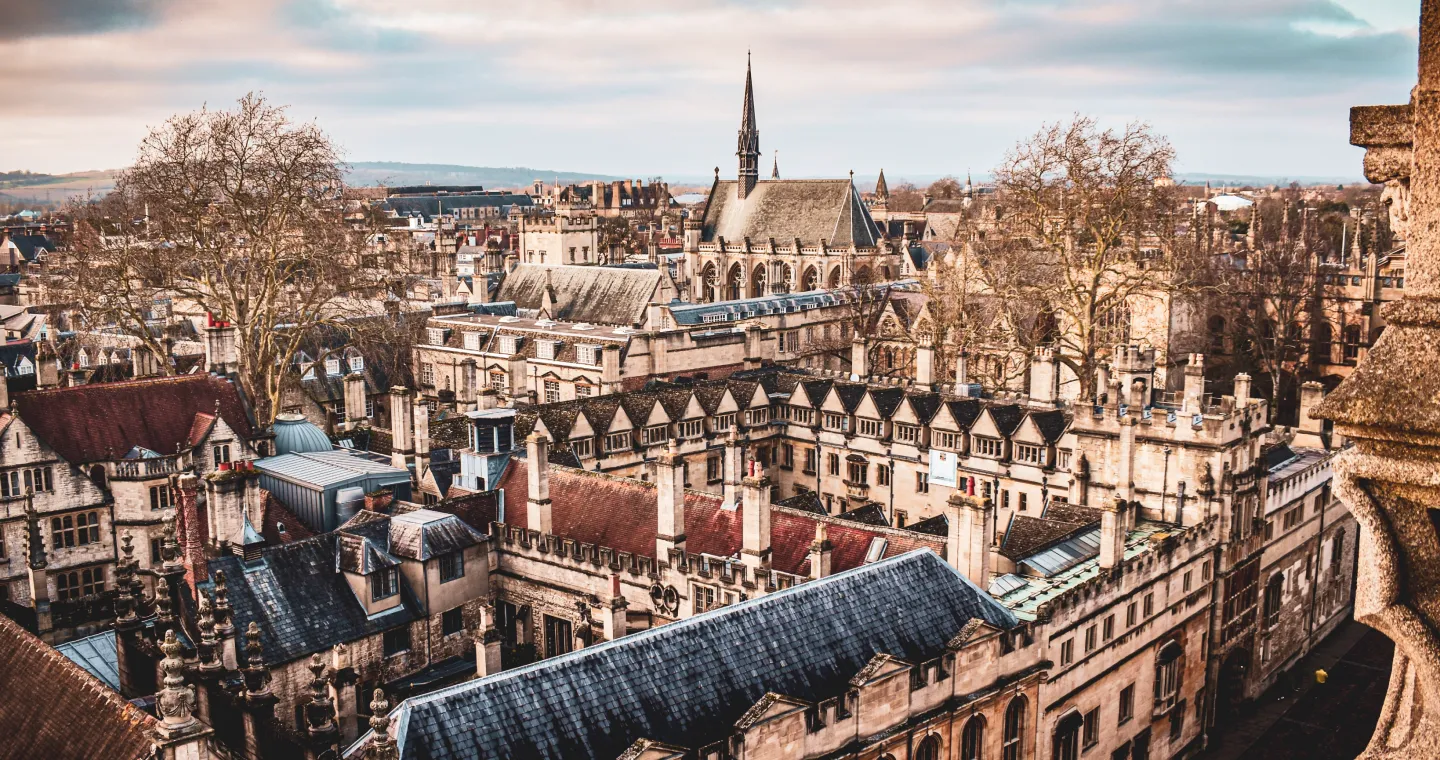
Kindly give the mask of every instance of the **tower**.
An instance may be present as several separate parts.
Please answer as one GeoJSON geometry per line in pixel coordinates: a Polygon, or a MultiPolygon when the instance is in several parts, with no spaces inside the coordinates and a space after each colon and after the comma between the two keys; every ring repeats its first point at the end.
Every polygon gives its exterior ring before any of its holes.
{"type": "Polygon", "coordinates": [[[738,159],[738,182],[737,193],[739,199],[745,199],[758,181],[758,163],[760,155],[758,130],[756,124],[751,68],[747,54],[747,69],[741,126],[738,135],[737,155],[738,159]]]}

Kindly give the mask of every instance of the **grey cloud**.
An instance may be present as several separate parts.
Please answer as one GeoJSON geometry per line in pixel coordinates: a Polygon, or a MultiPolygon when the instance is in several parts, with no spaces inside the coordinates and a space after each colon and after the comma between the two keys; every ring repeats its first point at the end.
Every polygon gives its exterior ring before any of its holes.
{"type": "Polygon", "coordinates": [[[33,37],[90,34],[148,25],[154,21],[165,2],[161,0],[0,0],[0,41],[33,37]]]}

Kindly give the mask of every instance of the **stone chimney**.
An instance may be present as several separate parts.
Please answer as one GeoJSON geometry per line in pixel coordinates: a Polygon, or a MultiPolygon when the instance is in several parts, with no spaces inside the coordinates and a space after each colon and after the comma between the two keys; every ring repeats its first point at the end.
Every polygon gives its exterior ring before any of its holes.
{"type": "Polygon", "coordinates": [[[550,442],[544,435],[533,433],[527,437],[527,465],[528,475],[527,528],[545,534],[552,534],[551,503],[549,491],[549,476],[548,461],[550,442]]]}
{"type": "Polygon", "coordinates": [[[957,387],[968,383],[968,368],[967,364],[968,356],[967,352],[961,348],[956,358],[956,383],[957,387]]]}
{"type": "Polygon", "coordinates": [[[990,549],[994,541],[993,502],[956,490],[943,505],[942,511],[947,520],[946,561],[966,576],[982,590],[988,587],[990,568],[990,549]]]}
{"type": "Polygon", "coordinates": [[[552,283],[552,269],[548,267],[544,270],[545,283],[542,291],[541,302],[538,312],[538,317],[544,319],[557,319],[558,312],[557,295],[552,283]]]}
{"type": "Polygon", "coordinates": [[[732,511],[739,507],[739,486],[743,476],[741,454],[735,429],[733,426],[726,436],[724,445],[722,467],[722,508],[732,511]]]}
{"type": "MultiPolygon", "coordinates": [[[[745,370],[760,369],[763,360],[762,345],[763,329],[757,324],[751,324],[746,328],[745,337],[745,355],[743,359],[745,370]]],[[[783,340],[783,333],[778,339],[783,340]]]]}
{"type": "Polygon", "coordinates": [[[475,640],[477,674],[477,678],[482,678],[500,672],[502,668],[501,649],[501,635],[495,624],[496,609],[493,602],[487,602],[483,607],[483,621],[480,634],[475,640]]]}
{"type": "Polygon", "coordinates": [[[747,463],[746,477],[742,481],[742,540],[741,561],[747,568],[758,574],[769,570],[771,561],[770,500],[770,479],[766,476],[764,468],[758,461],[752,460],[747,463]]]}
{"type": "Polygon", "coordinates": [[[833,545],[828,538],[828,531],[825,523],[817,518],[816,523],[815,539],[809,547],[810,573],[812,578],[819,579],[832,574],[832,561],[833,545]]]}
{"type": "Polygon", "coordinates": [[[230,374],[238,371],[238,352],[237,343],[238,329],[229,323],[217,320],[212,315],[207,315],[207,324],[204,331],[207,367],[209,371],[218,374],[230,374]]]}
{"type": "Polygon", "coordinates": [[[525,400],[528,392],[528,363],[526,357],[521,353],[516,353],[509,358],[508,379],[512,399],[525,400]]]}
{"type": "Polygon", "coordinates": [[[619,573],[612,573],[610,598],[605,604],[605,614],[602,622],[604,638],[612,641],[625,636],[628,632],[628,603],[623,596],[621,589],[621,577],[619,573]]]}
{"type": "Polygon", "coordinates": [[[476,395],[478,391],[480,375],[476,363],[473,359],[466,359],[460,363],[460,377],[457,398],[461,411],[468,411],[474,408],[476,401],[476,395]]]}
{"type": "Polygon", "coordinates": [[[918,338],[915,359],[915,381],[917,386],[924,389],[932,389],[935,383],[934,363],[935,357],[935,352],[931,335],[923,332],[918,338]]]}
{"type": "Polygon", "coordinates": [[[1184,370],[1184,411],[1190,414],[1203,413],[1204,395],[1204,354],[1195,353],[1189,355],[1189,360],[1184,370]]]}
{"type": "Polygon", "coordinates": [[[612,394],[621,392],[621,359],[619,346],[603,346],[601,358],[602,379],[601,377],[601,394],[612,394]]]}
{"type": "Polygon", "coordinates": [[[429,432],[429,409],[427,405],[418,402],[414,405],[413,414],[415,458],[415,466],[414,470],[416,482],[420,481],[429,468],[430,437],[429,432]]]}
{"type": "Polygon", "coordinates": [[[1046,404],[1052,404],[1057,400],[1058,394],[1057,390],[1058,368],[1054,350],[1050,348],[1039,348],[1031,363],[1029,395],[1033,401],[1046,404]]]}
{"type": "Polygon", "coordinates": [[[1102,569],[1109,570],[1115,568],[1123,559],[1127,528],[1125,516],[1127,505],[1123,499],[1107,499],[1101,508],[1102,515],[1101,524],[1101,542],[1099,558],[1099,565],[1102,569]]]}
{"type": "Polygon", "coordinates": [[[368,419],[366,412],[366,386],[363,373],[359,372],[352,372],[345,377],[343,383],[343,391],[346,413],[347,429],[353,429],[368,419]]]}
{"type": "Polygon", "coordinates": [[[414,426],[413,419],[413,397],[410,390],[402,386],[395,386],[390,389],[390,407],[392,466],[402,469],[407,468],[411,456],[414,452],[412,440],[414,426]]]}
{"type": "Polygon", "coordinates": [[[1115,464],[1116,480],[1115,487],[1117,495],[1129,502],[1132,498],[1134,474],[1135,440],[1135,417],[1128,416],[1119,419],[1119,443],[1117,460],[1115,464]]]}
{"type": "Polygon", "coordinates": [[[672,549],[684,550],[686,545],[684,458],[679,454],[677,440],[671,439],[666,452],[657,457],[657,518],[656,561],[667,562],[672,549]]]}
{"type": "Polygon", "coordinates": [[[1250,397],[1251,389],[1251,376],[1246,373],[1238,373],[1234,379],[1234,396],[1237,407],[1243,409],[1250,397]]]}
{"type": "Polygon", "coordinates": [[[1319,382],[1311,381],[1303,384],[1300,389],[1298,429],[1294,439],[1295,446],[1311,448],[1327,448],[1323,435],[1324,425],[1323,420],[1312,417],[1312,412],[1324,398],[1325,392],[1323,387],[1319,382]]]}
{"type": "Polygon", "coordinates": [[[852,371],[850,377],[851,381],[860,381],[869,377],[868,356],[868,347],[864,339],[857,334],[852,343],[851,350],[851,367],[852,371]]]}
{"type": "Polygon", "coordinates": [[[488,410],[496,408],[498,401],[496,391],[488,385],[479,391],[478,398],[478,406],[481,411],[488,410]]]}

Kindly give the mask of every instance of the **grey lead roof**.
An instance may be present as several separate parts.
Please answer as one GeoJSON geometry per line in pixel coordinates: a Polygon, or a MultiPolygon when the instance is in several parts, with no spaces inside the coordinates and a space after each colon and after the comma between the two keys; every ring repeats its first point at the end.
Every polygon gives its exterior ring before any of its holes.
{"type": "MultiPolygon", "coordinates": [[[[551,758],[613,760],[641,737],[686,747],[699,747],[725,738],[735,722],[769,691],[812,702],[842,694],[850,680],[879,652],[916,664],[936,658],[971,619],[979,618],[1004,629],[1017,625],[1014,615],[931,552],[920,550],[527,666],[404,701],[391,713],[401,758],[411,760],[551,758]]],[[[364,740],[350,749],[350,757],[359,757],[364,740]]]]}
{"type": "Polygon", "coordinates": [[[119,692],[118,658],[115,631],[109,630],[59,645],[55,648],[59,653],[74,662],[113,690],[119,692]]]}

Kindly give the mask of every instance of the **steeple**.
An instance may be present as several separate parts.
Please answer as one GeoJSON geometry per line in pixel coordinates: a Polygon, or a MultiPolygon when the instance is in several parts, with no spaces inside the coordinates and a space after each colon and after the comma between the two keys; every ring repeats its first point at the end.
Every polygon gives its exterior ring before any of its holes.
{"type": "Polygon", "coordinates": [[[737,155],[739,159],[737,194],[740,199],[745,199],[758,181],[758,162],[760,154],[758,130],[756,124],[751,68],[747,52],[747,71],[741,125],[738,135],[737,155]]]}
{"type": "Polygon", "coordinates": [[[772,162],[772,172],[771,179],[776,180],[780,179],[780,176],[778,168],[778,149],[774,154],[772,162]]]}
{"type": "Polygon", "coordinates": [[[875,196],[877,200],[888,200],[889,194],[888,187],[882,167],[879,173],[875,189],[875,196]]]}

